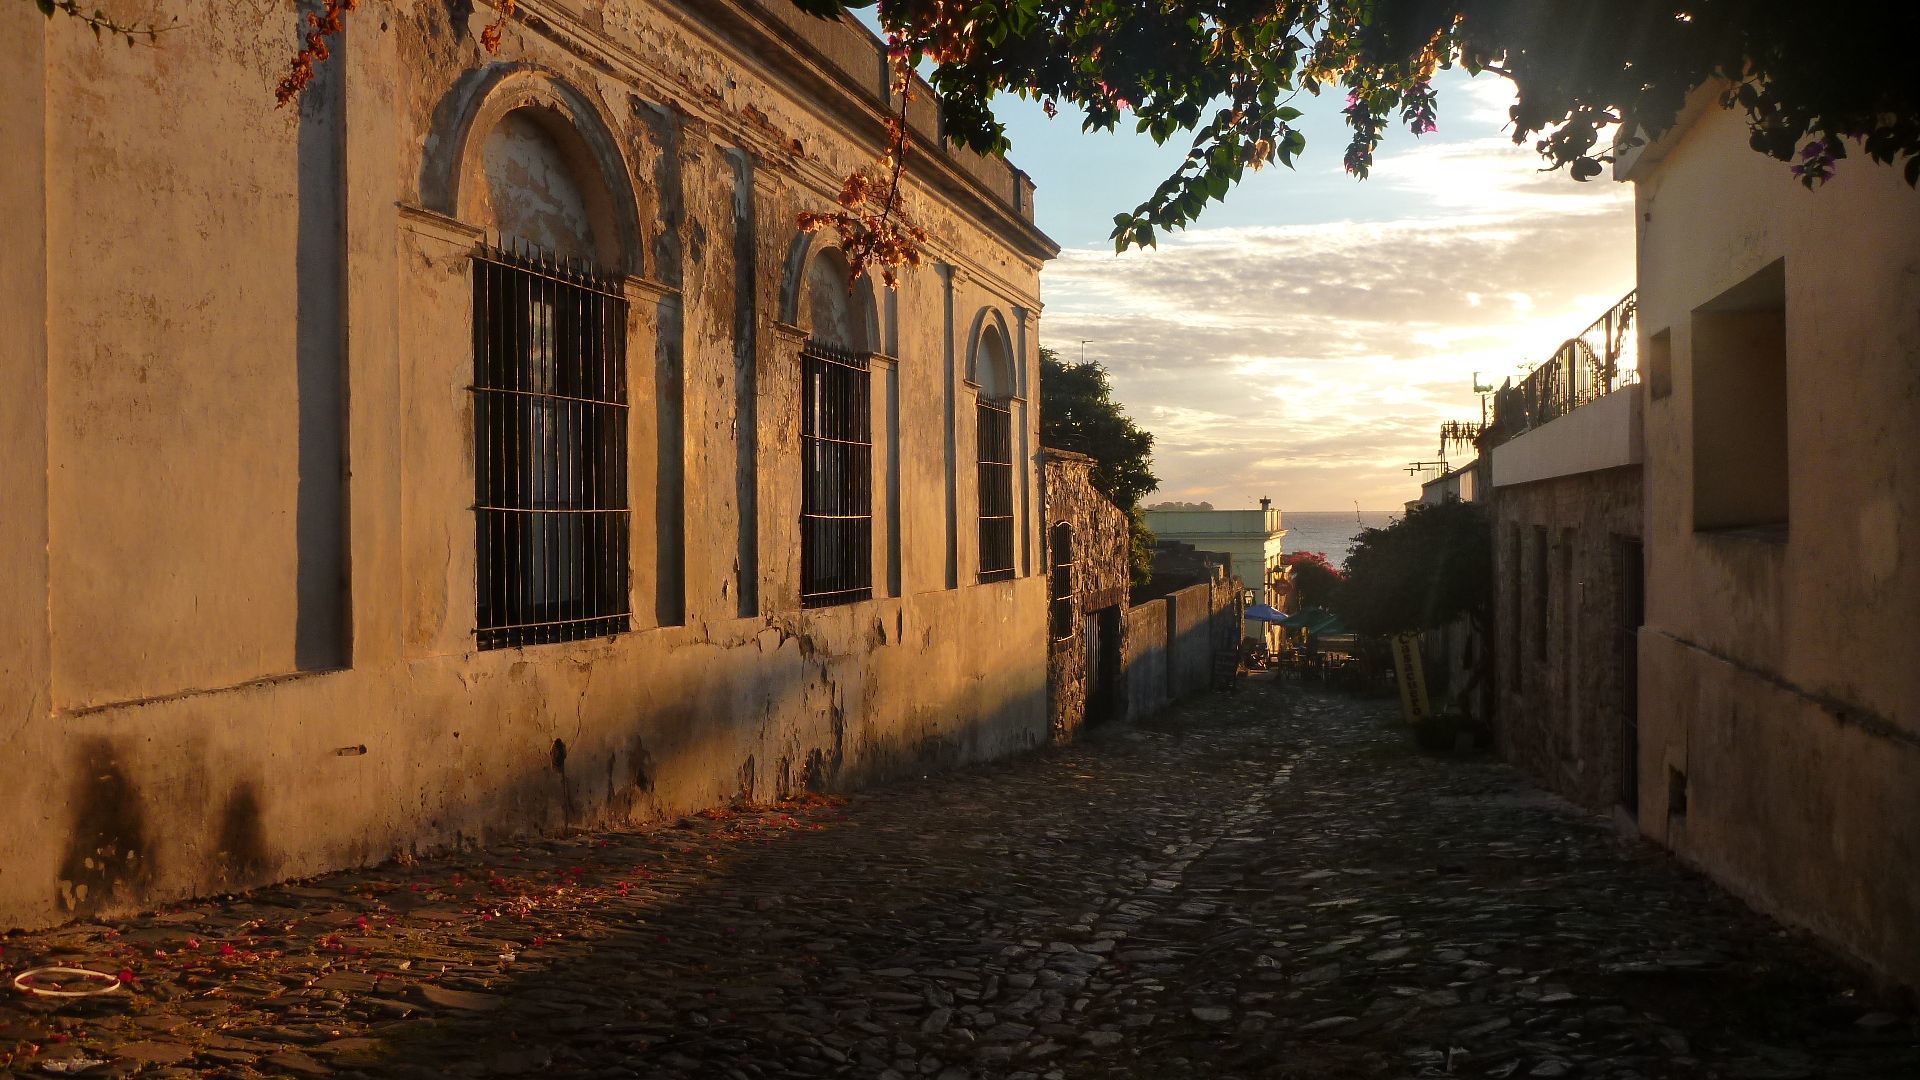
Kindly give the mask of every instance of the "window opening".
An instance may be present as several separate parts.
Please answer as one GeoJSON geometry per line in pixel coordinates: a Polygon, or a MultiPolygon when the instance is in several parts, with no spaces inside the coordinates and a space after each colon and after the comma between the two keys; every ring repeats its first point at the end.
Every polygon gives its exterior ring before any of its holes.
{"type": "Polygon", "coordinates": [[[868,356],[810,339],[802,350],[802,598],[803,607],[821,607],[869,599],[872,581],[872,434],[868,356]]]}
{"type": "Polygon", "coordinates": [[[983,582],[1011,579],[1014,574],[1014,524],[1012,418],[1010,407],[1006,404],[982,400],[977,404],[977,430],[979,509],[979,578],[983,582]]]}
{"type": "Polygon", "coordinates": [[[1694,530],[1744,529],[1759,537],[1784,541],[1789,517],[1789,448],[1785,261],[1777,261],[1692,313],[1691,358],[1694,530]]]}
{"type": "Polygon", "coordinates": [[[475,498],[478,648],[487,649],[586,639],[629,630],[630,511],[626,476],[628,407],[625,358],[627,304],[617,278],[578,265],[486,247],[474,258],[475,320],[475,498]]]}
{"type": "Polygon", "coordinates": [[[1072,525],[1061,521],[1053,526],[1049,545],[1051,556],[1050,591],[1050,619],[1051,637],[1058,642],[1073,637],[1076,625],[1072,568],[1074,560],[1072,525]]]}

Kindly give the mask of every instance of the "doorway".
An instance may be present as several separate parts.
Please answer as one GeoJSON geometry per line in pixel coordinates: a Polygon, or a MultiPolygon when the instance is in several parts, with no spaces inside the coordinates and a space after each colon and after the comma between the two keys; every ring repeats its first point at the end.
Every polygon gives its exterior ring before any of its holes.
{"type": "Polygon", "coordinates": [[[1629,815],[1637,818],[1639,799],[1638,668],[1638,633],[1644,623],[1645,585],[1642,543],[1637,538],[1616,538],[1617,580],[1620,584],[1617,607],[1615,677],[1618,681],[1612,696],[1619,711],[1620,747],[1618,797],[1621,806],[1629,815]]]}
{"type": "Polygon", "coordinates": [[[1125,702],[1121,648],[1121,612],[1118,605],[1086,613],[1084,619],[1085,660],[1087,675],[1087,704],[1086,723],[1091,726],[1118,719],[1124,714],[1125,702]]]}

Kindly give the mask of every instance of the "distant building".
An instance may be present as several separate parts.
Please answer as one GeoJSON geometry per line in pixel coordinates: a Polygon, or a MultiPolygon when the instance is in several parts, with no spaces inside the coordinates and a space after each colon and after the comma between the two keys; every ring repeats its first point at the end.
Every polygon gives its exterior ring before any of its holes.
{"type": "Polygon", "coordinates": [[[1233,573],[1232,557],[1228,553],[1201,550],[1188,543],[1156,537],[1152,555],[1151,577],[1147,585],[1134,590],[1134,599],[1141,600],[1158,596],[1189,586],[1215,580],[1233,573]]]}
{"type": "MultiPolygon", "coordinates": [[[[1259,509],[1227,510],[1142,510],[1142,517],[1157,539],[1178,541],[1202,550],[1226,553],[1231,559],[1231,572],[1239,577],[1254,594],[1254,601],[1278,607],[1283,601],[1285,568],[1282,564],[1284,529],[1281,511],[1271,508],[1271,499],[1262,498],[1259,509]]],[[[1279,632],[1266,624],[1249,621],[1242,636],[1270,643],[1277,642],[1279,632]]]]}
{"type": "MultiPolygon", "coordinates": [[[[1422,634],[1422,654],[1430,693],[1441,707],[1485,719],[1493,712],[1491,695],[1476,676],[1484,673],[1486,644],[1467,615],[1447,625],[1422,634]]],[[[1408,511],[1420,506],[1434,506],[1452,502],[1484,502],[1493,494],[1486,479],[1491,470],[1487,457],[1481,456],[1423,482],[1420,497],[1406,504],[1408,511]]]]}
{"type": "Polygon", "coordinates": [[[1742,116],[1717,107],[1718,85],[1698,90],[1667,135],[1622,155],[1617,174],[1634,184],[1638,230],[1639,329],[1645,387],[1646,625],[1640,634],[1639,823],[1643,831],[1764,908],[1816,930],[1868,964],[1912,984],[1920,979],[1920,566],[1920,196],[1895,168],[1871,163],[1858,149],[1818,191],[1805,191],[1779,163],[1752,152],[1742,116]]]}
{"type": "Polygon", "coordinates": [[[1409,508],[1416,505],[1435,505],[1450,501],[1474,502],[1483,500],[1487,493],[1486,468],[1479,457],[1422,483],[1420,498],[1407,504],[1409,508]]]}

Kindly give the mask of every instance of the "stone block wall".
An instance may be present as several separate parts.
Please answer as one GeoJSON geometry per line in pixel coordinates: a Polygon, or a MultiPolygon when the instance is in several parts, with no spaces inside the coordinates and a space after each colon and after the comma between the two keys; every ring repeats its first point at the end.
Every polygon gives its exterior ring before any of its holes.
{"type": "Polygon", "coordinates": [[[1495,582],[1494,637],[1497,709],[1496,744],[1503,756],[1531,772],[1556,792],[1590,809],[1603,810],[1619,803],[1634,707],[1634,631],[1625,622],[1629,608],[1628,591],[1639,578],[1628,562],[1640,560],[1641,470],[1625,467],[1499,488],[1494,503],[1495,582]]]}
{"type": "Polygon", "coordinates": [[[1048,448],[1042,450],[1043,548],[1041,571],[1049,582],[1048,712],[1051,731],[1056,740],[1070,739],[1086,722],[1089,695],[1089,633],[1089,621],[1126,605],[1129,582],[1130,533],[1126,514],[1094,487],[1091,480],[1092,459],[1080,454],[1048,448]],[[1064,551],[1070,558],[1070,599],[1063,602],[1055,593],[1055,562],[1064,551]],[[1056,617],[1067,631],[1064,635],[1052,631],[1056,617]]]}

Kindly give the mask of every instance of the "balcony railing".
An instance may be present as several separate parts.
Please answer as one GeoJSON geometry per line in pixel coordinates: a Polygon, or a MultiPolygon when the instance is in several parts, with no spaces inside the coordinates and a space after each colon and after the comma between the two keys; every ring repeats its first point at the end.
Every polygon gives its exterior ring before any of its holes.
{"type": "Polygon", "coordinates": [[[1577,408],[1639,381],[1633,322],[1637,309],[1637,292],[1630,292],[1591,325],[1562,344],[1552,357],[1515,385],[1510,381],[1496,393],[1493,428],[1502,438],[1510,438],[1563,416],[1577,408]]]}
{"type": "Polygon", "coordinates": [[[1444,458],[1451,449],[1463,449],[1476,445],[1487,428],[1484,423],[1469,421],[1446,421],[1441,426],[1439,455],[1444,458]]]}

